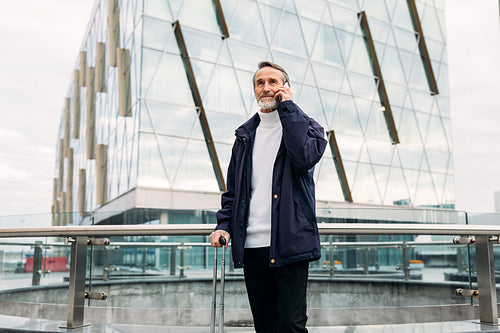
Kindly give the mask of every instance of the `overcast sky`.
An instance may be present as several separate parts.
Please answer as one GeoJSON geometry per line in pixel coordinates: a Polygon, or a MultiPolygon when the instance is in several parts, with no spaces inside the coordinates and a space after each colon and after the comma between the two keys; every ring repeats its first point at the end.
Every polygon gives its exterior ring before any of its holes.
{"type": "MultiPolygon", "coordinates": [[[[49,213],[52,202],[52,180],[54,176],[56,143],[61,114],[67,89],[93,7],[94,0],[17,0],[2,3],[0,16],[0,216],[23,214],[49,213]]],[[[473,212],[494,212],[494,192],[500,189],[500,110],[498,101],[500,94],[498,79],[500,75],[500,33],[498,0],[446,0],[446,10],[452,127],[453,132],[456,199],[456,208],[473,212]]]]}

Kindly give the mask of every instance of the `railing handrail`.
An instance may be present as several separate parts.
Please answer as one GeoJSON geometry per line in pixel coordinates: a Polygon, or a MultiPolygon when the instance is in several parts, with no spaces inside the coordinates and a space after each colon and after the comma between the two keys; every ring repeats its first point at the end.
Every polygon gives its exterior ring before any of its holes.
{"type": "MultiPolygon", "coordinates": [[[[57,237],[80,236],[140,236],[185,235],[199,235],[206,236],[215,228],[215,224],[177,224],[173,225],[97,225],[75,226],[56,226],[36,228],[0,228],[0,238],[27,237],[57,237]]],[[[405,223],[403,224],[395,223],[318,223],[318,227],[320,234],[328,234],[339,235],[343,234],[366,235],[475,235],[500,235],[500,225],[479,225],[445,224],[405,223]]]]}

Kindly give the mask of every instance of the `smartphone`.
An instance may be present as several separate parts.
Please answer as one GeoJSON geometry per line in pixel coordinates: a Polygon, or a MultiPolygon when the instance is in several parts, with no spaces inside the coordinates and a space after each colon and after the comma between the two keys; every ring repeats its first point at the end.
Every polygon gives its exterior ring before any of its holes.
{"type": "Polygon", "coordinates": [[[276,100],[278,104],[282,101],[282,97],[281,96],[277,96],[276,99],[276,100]]]}

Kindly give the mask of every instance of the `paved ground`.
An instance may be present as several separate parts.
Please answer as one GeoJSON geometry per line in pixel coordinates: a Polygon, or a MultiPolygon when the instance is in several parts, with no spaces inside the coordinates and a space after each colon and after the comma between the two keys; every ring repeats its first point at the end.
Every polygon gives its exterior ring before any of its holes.
{"type": "MultiPolygon", "coordinates": [[[[172,327],[145,325],[121,325],[99,324],[91,324],[85,327],[71,329],[63,328],[65,322],[25,318],[0,315],[0,332],[54,332],[93,333],[155,333],[159,332],[170,333],[205,333],[209,332],[209,327],[172,327]]],[[[465,321],[461,322],[424,323],[414,324],[388,325],[352,326],[320,327],[309,327],[309,333],[443,333],[458,332],[462,333],[483,332],[487,332],[491,333],[500,331],[498,326],[483,325],[470,321],[465,321]]],[[[254,333],[253,328],[225,328],[224,333],[254,333]]]]}

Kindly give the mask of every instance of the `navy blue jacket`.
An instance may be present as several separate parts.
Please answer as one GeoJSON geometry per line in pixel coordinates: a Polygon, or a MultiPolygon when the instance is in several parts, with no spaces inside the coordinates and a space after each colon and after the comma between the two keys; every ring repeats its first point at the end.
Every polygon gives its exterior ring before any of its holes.
{"type": "MultiPolygon", "coordinates": [[[[314,165],[321,159],[327,143],[324,137],[324,130],[316,121],[309,117],[292,101],[285,101],[278,104],[277,110],[282,124],[283,135],[274,166],[272,185],[272,199],[270,266],[277,267],[303,260],[319,260],[321,253],[315,210],[315,190],[313,178],[314,165]]],[[[236,138],[227,174],[227,191],[221,196],[221,208],[216,214],[218,224],[215,230],[225,230],[231,235],[234,266],[240,269],[243,265],[243,256],[248,220],[251,185],[253,144],[257,127],[261,118],[256,114],[235,131],[236,138]]]]}

